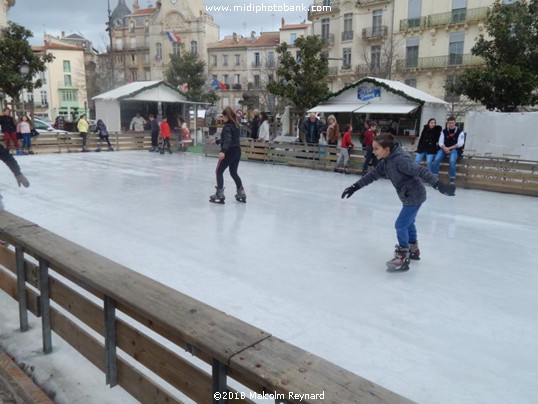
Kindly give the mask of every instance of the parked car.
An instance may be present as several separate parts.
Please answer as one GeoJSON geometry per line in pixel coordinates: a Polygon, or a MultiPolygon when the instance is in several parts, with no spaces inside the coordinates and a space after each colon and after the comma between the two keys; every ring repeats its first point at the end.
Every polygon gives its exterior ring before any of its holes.
{"type": "Polygon", "coordinates": [[[52,125],[52,124],[42,120],[38,118],[34,118],[34,126],[37,131],[41,134],[47,134],[45,133],[54,134],[68,134],[68,131],[55,129],[52,125]]]}

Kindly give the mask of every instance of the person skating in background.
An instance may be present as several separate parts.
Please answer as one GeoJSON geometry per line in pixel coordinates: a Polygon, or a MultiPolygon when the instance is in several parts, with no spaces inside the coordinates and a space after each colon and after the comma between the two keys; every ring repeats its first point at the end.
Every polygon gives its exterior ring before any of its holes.
{"type": "Polygon", "coordinates": [[[17,125],[16,131],[21,134],[23,142],[22,149],[23,154],[34,154],[31,143],[32,135],[32,128],[30,120],[27,115],[23,115],[20,119],[19,123],[17,125]]]}
{"type": "Polygon", "coordinates": [[[87,140],[89,128],[89,124],[87,120],[86,121],[86,116],[84,113],[79,119],[77,124],[77,128],[82,138],[82,152],[87,152],[89,151],[87,147],[87,140]]]}
{"type": "Polygon", "coordinates": [[[237,172],[241,156],[240,137],[240,127],[235,113],[231,107],[227,106],[222,112],[224,123],[219,139],[215,139],[215,143],[220,145],[220,151],[218,157],[219,160],[216,169],[216,193],[210,196],[210,202],[219,203],[224,204],[225,200],[224,191],[224,182],[223,173],[229,166],[229,172],[235,183],[237,191],[235,197],[238,202],[246,202],[246,196],[241,179],[237,172]]]}
{"type": "MultiPolygon", "coordinates": [[[[180,134],[180,143],[183,152],[187,151],[187,149],[191,146],[192,142],[193,141],[187,124],[183,118],[179,117],[178,119],[180,126],[179,130],[180,134]]],[[[178,148],[178,153],[179,151],[179,146],[178,148]]]]}
{"type": "Polygon", "coordinates": [[[152,113],[148,117],[150,124],[151,141],[152,145],[150,149],[148,150],[151,152],[158,152],[159,150],[159,146],[158,142],[159,134],[160,131],[159,124],[152,113]]]}
{"type": "Polygon", "coordinates": [[[164,116],[161,123],[160,124],[160,130],[162,141],[160,152],[160,154],[164,154],[166,147],[170,155],[172,152],[170,142],[170,140],[172,135],[170,127],[167,121],[167,117],[165,116],[164,116]]]}
{"type": "MultiPolygon", "coordinates": [[[[252,120],[250,124],[250,137],[254,140],[258,139],[259,135],[260,123],[260,118],[259,111],[258,109],[254,109],[252,113],[253,115],[252,120]]],[[[236,121],[237,123],[237,118],[236,121]]]]}
{"type": "Polygon", "coordinates": [[[263,112],[261,115],[261,118],[259,128],[259,140],[264,141],[266,142],[270,140],[270,131],[269,118],[267,113],[263,112]]]}
{"type": "Polygon", "coordinates": [[[350,150],[353,150],[355,146],[351,139],[352,126],[348,123],[345,127],[345,131],[342,136],[340,152],[338,157],[334,171],[338,173],[340,166],[341,168],[343,164],[344,171],[343,172],[347,174],[349,173],[348,165],[350,156],[349,154],[350,150]]]}
{"type": "Polygon", "coordinates": [[[340,128],[338,124],[334,115],[329,115],[327,118],[327,126],[326,135],[327,145],[333,146],[337,146],[338,142],[338,139],[340,135],[340,128]]]}
{"type": "Polygon", "coordinates": [[[465,142],[465,132],[456,125],[455,117],[450,116],[447,121],[447,127],[441,131],[438,144],[440,148],[437,153],[433,162],[432,172],[437,175],[439,174],[440,164],[445,156],[449,157],[449,180],[451,184],[454,184],[456,179],[456,164],[458,159],[463,153],[463,149],[465,142]]]}
{"type": "Polygon", "coordinates": [[[442,128],[441,126],[436,124],[436,120],[434,118],[430,118],[422,130],[416,152],[415,162],[419,165],[426,155],[426,167],[433,172],[433,165],[432,163],[439,149],[438,143],[442,128]]]}
{"type": "Polygon", "coordinates": [[[105,124],[102,119],[98,119],[96,125],[96,131],[98,134],[99,138],[99,142],[98,147],[95,152],[100,152],[102,148],[103,139],[107,142],[109,151],[113,151],[114,150],[109,140],[109,134],[105,124]]]}
{"type": "MultiPolygon", "coordinates": [[[[19,165],[16,160],[4,146],[0,145],[0,158],[8,167],[14,175],[16,180],[19,187],[22,185],[27,189],[30,185],[28,180],[22,173],[19,165]]],[[[2,197],[0,194],[0,210],[4,210],[4,205],[2,201],[2,197]]]]}
{"type": "Polygon", "coordinates": [[[375,136],[379,134],[380,130],[376,122],[371,120],[364,125],[366,129],[364,133],[364,139],[363,146],[365,150],[365,159],[362,171],[363,176],[367,174],[368,172],[370,160],[375,168],[378,162],[376,157],[373,151],[373,141],[375,136]]]}
{"type": "Polygon", "coordinates": [[[14,120],[11,114],[11,109],[6,107],[3,111],[3,115],[0,118],[0,125],[4,134],[5,144],[6,149],[9,151],[12,143],[13,143],[14,149],[18,155],[24,155],[20,149],[19,144],[17,137],[16,125],[14,120]]]}
{"type": "Polygon", "coordinates": [[[455,195],[455,187],[451,184],[444,184],[430,170],[415,163],[410,156],[395,140],[394,135],[384,133],[374,137],[373,150],[379,162],[375,169],[344,190],[340,198],[349,198],[358,190],[381,178],[387,178],[391,180],[403,205],[399,215],[395,222],[395,226],[398,243],[395,248],[395,257],[386,263],[388,271],[404,271],[409,269],[410,259],[419,260],[420,256],[415,219],[420,208],[426,199],[426,190],[421,179],[429,183],[442,194],[450,196],[455,195]]]}

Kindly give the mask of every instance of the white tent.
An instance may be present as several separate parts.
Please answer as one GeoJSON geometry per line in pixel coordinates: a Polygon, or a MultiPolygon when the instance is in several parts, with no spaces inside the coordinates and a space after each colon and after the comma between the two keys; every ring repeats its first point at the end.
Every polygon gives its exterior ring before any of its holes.
{"type": "Polygon", "coordinates": [[[447,110],[445,101],[397,81],[376,78],[366,77],[324,98],[321,103],[307,112],[339,113],[337,112],[368,114],[381,114],[402,115],[412,113],[421,107],[422,124],[425,124],[428,119],[433,117],[441,124],[445,123],[447,110]]]}
{"type": "Polygon", "coordinates": [[[136,101],[159,102],[175,103],[194,104],[200,104],[202,103],[191,102],[180,92],[164,81],[142,81],[131,83],[99,95],[92,98],[95,102],[96,116],[97,119],[102,119],[110,132],[119,132],[121,129],[121,109],[120,107],[122,102],[136,101]]]}

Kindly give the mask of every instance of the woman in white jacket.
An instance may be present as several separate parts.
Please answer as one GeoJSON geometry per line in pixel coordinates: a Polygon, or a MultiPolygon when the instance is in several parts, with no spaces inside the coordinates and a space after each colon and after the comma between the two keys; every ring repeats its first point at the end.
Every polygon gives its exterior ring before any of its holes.
{"type": "Polygon", "coordinates": [[[270,139],[269,126],[269,120],[267,113],[263,112],[261,115],[260,127],[259,132],[259,140],[264,141],[269,141],[270,139]]]}

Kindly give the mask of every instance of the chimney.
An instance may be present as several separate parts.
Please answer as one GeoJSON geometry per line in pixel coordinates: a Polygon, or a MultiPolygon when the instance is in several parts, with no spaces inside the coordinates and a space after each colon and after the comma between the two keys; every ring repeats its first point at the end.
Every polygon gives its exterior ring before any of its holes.
{"type": "Polygon", "coordinates": [[[251,39],[255,39],[256,32],[255,31],[251,31],[251,39]]]}
{"type": "Polygon", "coordinates": [[[233,34],[233,42],[238,42],[237,35],[234,31],[233,34]]]}
{"type": "Polygon", "coordinates": [[[135,12],[140,9],[140,8],[139,4],[137,0],[135,0],[133,3],[133,11],[135,12]]]}
{"type": "Polygon", "coordinates": [[[61,31],[61,38],[64,38],[65,36],[65,31],[61,31]]]}
{"type": "Polygon", "coordinates": [[[285,20],[282,16],[281,21],[281,28],[284,27],[285,23],[285,20]]]}

